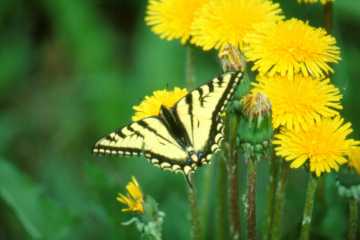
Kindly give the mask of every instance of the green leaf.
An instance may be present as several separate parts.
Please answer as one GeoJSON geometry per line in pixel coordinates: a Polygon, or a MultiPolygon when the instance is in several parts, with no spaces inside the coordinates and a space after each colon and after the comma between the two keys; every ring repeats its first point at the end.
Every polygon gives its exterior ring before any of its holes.
{"type": "Polygon", "coordinates": [[[71,218],[65,209],[61,209],[57,204],[43,193],[42,189],[32,182],[28,177],[24,175],[10,163],[0,158],[0,198],[6,202],[13,210],[27,232],[33,239],[64,239],[69,232],[69,225],[71,218]]]}

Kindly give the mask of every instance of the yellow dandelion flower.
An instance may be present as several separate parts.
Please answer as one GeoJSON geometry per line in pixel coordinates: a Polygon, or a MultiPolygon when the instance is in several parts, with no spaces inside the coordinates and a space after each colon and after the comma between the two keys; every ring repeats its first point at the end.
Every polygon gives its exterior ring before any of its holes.
{"type": "Polygon", "coordinates": [[[335,0],[297,0],[298,3],[305,3],[312,4],[320,2],[321,4],[325,4],[329,2],[333,2],[335,0]]]}
{"type": "Polygon", "coordinates": [[[190,36],[190,31],[194,16],[194,14],[207,0],[150,0],[147,9],[147,15],[145,18],[146,23],[150,26],[153,32],[157,34],[163,39],[169,40],[178,39],[184,44],[188,40],[190,36]]]}
{"type": "Polygon", "coordinates": [[[337,171],[341,165],[347,162],[346,156],[350,149],[360,144],[360,142],[352,139],[347,139],[348,135],[352,132],[351,123],[344,123],[344,120],[338,116],[332,119],[328,118],[296,130],[285,129],[280,133],[275,136],[275,140],[272,142],[276,145],[275,150],[277,155],[283,157],[287,161],[292,161],[290,168],[298,168],[306,162],[309,162],[310,171],[319,176],[324,172],[329,172],[333,169],[337,171]]]}
{"type": "Polygon", "coordinates": [[[270,76],[277,74],[291,78],[296,74],[300,73],[305,76],[322,77],[333,71],[328,63],[337,63],[340,59],[340,51],[336,44],[335,38],[327,34],[325,30],[321,28],[315,28],[300,20],[296,19],[290,19],[271,26],[270,25],[262,26],[257,33],[249,34],[247,38],[249,45],[245,50],[245,54],[248,59],[254,62],[253,70],[258,70],[261,75],[266,74],[270,76]]]}
{"type": "Polygon", "coordinates": [[[187,94],[187,90],[185,88],[183,89],[176,87],[175,87],[173,91],[163,90],[154,91],[152,96],[146,96],[144,100],[138,105],[133,107],[135,111],[135,113],[132,118],[133,121],[137,121],[150,116],[155,116],[159,115],[161,105],[165,106],[165,107],[169,108],[175,105],[176,102],[187,94]]]}
{"type": "Polygon", "coordinates": [[[117,201],[126,205],[127,205],[127,208],[122,209],[123,212],[128,212],[128,211],[132,212],[143,213],[144,211],[144,201],[142,192],[138,183],[134,176],[132,179],[126,186],[127,192],[126,196],[120,193],[119,193],[117,197],[117,201]]]}
{"type": "Polygon", "coordinates": [[[194,20],[191,33],[192,37],[191,42],[196,45],[200,46],[205,50],[209,50],[213,48],[219,49],[228,44],[230,44],[242,48],[244,44],[244,38],[249,33],[256,30],[258,25],[268,23],[273,23],[282,19],[281,12],[279,5],[266,0],[210,0],[198,11],[194,20]]]}
{"type": "Polygon", "coordinates": [[[297,129],[302,126],[313,122],[314,121],[320,121],[321,117],[331,117],[338,114],[337,110],[341,110],[342,106],[340,102],[342,96],[338,88],[331,84],[329,79],[314,79],[310,77],[305,77],[301,75],[295,75],[293,79],[289,79],[286,77],[277,76],[271,77],[258,77],[259,82],[255,83],[253,91],[256,92],[262,92],[266,94],[272,103],[273,119],[273,127],[277,128],[280,126],[284,126],[291,129],[297,129]]]}
{"type": "Polygon", "coordinates": [[[349,166],[355,169],[355,170],[360,176],[360,147],[355,147],[350,150],[349,157],[349,166]]]}

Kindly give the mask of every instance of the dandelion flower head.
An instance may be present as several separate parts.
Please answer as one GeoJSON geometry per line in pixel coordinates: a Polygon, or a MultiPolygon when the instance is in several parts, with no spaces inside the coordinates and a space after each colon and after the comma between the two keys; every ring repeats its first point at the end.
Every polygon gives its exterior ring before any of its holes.
{"type": "Polygon", "coordinates": [[[142,192],[140,187],[135,177],[132,177],[132,180],[128,183],[126,187],[127,191],[126,195],[119,193],[117,197],[117,201],[126,205],[128,207],[121,210],[124,212],[132,212],[143,213],[144,211],[144,201],[142,192]]]}
{"type": "Polygon", "coordinates": [[[255,33],[249,34],[246,40],[249,44],[245,51],[245,55],[249,60],[254,62],[253,70],[257,70],[260,74],[264,75],[273,76],[277,74],[291,78],[296,74],[302,73],[305,76],[311,76],[320,78],[333,71],[329,64],[336,63],[340,60],[340,51],[336,44],[335,38],[327,34],[325,30],[321,28],[315,28],[300,20],[296,19],[291,19],[272,25],[264,25],[255,33]]]}
{"type": "Polygon", "coordinates": [[[351,148],[358,146],[360,142],[346,137],[352,132],[351,123],[344,123],[344,120],[338,116],[337,116],[332,119],[328,118],[299,129],[297,130],[285,129],[285,127],[281,133],[275,135],[274,145],[276,145],[275,150],[277,155],[282,157],[287,161],[291,161],[290,168],[300,168],[306,161],[309,165],[309,170],[319,176],[324,172],[329,172],[332,170],[338,170],[339,166],[347,162],[346,156],[351,148]]]}
{"type": "Polygon", "coordinates": [[[183,89],[176,87],[172,91],[164,90],[158,90],[154,92],[152,96],[146,96],[144,100],[138,105],[133,107],[135,111],[135,113],[132,118],[133,121],[137,121],[147,117],[159,115],[161,106],[166,106],[164,107],[170,108],[175,105],[176,102],[178,101],[187,94],[187,90],[185,88],[183,89]]]}
{"type": "Polygon", "coordinates": [[[147,15],[145,18],[146,23],[150,26],[154,33],[158,34],[162,38],[167,40],[180,39],[181,43],[185,43],[189,39],[191,26],[193,22],[194,14],[207,0],[150,0],[147,9],[147,15]]]}
{"type": "Polygon", "coordinates": [[[273,23],[282,19],[281,12],[279,5],[266,0],[209,0],[197,13],[193,23],[191,32],[192,36],[191,42],[196,45],[201,47],[205,50],[209,50],[213,48],[220,49],[227,44],[230,44],[242,48],[244,44],[243,40],[248,33],[256,30],[258,25],[262,24],[273,23]]]}
{"type": "Polygon", "coordinates": [[[320,121],[321,117],[331,117],[337,115],[337,111],[342,109],[342,106],[340,102],[342,96],[338,88],[331,84],[329,79],[314,79],[310,77],[305,77],[301,75],[295,75],[293,79],[289,79],[286,77],[277,76],[271,77],[258,77],[258,82],[254,84],[253,92],[262,92],[266,94],[271,101],[273,114],[272,113],[273,128],[277,128],[280,126],[284,126],[291,129],[297,129],[302,126],[313,122],[314,121],[320,121]]]}

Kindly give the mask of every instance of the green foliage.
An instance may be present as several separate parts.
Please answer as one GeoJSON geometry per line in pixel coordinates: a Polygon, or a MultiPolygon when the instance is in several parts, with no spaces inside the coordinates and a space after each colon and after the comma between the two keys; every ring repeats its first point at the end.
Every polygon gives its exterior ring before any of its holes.
{"type": "Polygon", "coordinates": [[[8,162],[1,159],[0,162],[0,194],[1,198],[15,213],[25,229],[30,236],[35,239],[66,239],[69,233],[72,219],[68,212],[65,210],[57,203],[51,199],[45,196],[40,186],[39,186],[34,183],[21,172],[8,162]]]}

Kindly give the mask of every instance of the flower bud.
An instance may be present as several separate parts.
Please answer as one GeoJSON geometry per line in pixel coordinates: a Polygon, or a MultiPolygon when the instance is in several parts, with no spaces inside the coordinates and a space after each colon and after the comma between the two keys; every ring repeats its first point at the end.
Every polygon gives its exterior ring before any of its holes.
{"type": "Polygon", "coordinates": [[[235,71],[244,71],[246,63],[240,51],[236,48],[233,45],[227,44],[219,51],[218,58],[220,59],[222,67],[224,72],[235,71]]]}
{"type": "Polygon", "coordinates": [[[270,100],[267,97],[267,96],[260,92],[254,92],[247,95],[240,101],[242,112],[242,117],[239,126],[239,133],[240,141],[249,143],[254,144],[260,144],[267,143],[271,140],[273,132],[272,125],[271,110],[272,112],[270,100]]]}

